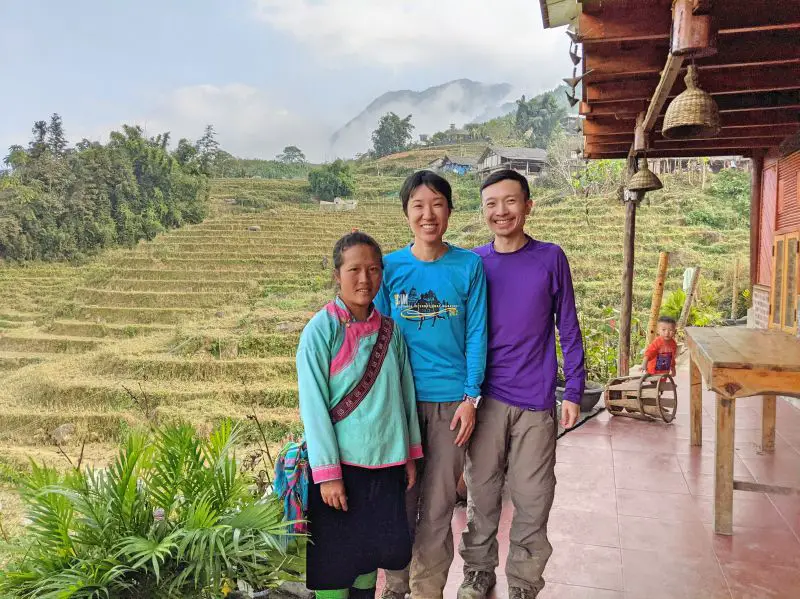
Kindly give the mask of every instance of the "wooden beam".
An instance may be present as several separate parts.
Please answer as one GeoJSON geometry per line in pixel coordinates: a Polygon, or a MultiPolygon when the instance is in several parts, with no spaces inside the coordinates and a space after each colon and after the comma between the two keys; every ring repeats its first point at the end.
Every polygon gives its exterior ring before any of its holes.
{"type": "MultiPolygon", "coordinates": [[[[687,150],[665,149],[651,149],[647,154],[648,158],[687,158],[725,156],[742,156],[749,157],[752,153],[752,149],[737,150],[728,148],[710,148],[708,149],[691,149],[687,150]]],[[[584,151],[584,158],[589,159],[625,159],[629,156],[630,145],[623,149],[619,149],[607,150],[608,146],[601,146],[602,150],[594,149],[590,151],[586,149],[584,151]]]]}
{"type": "Polygon", "coordinates": [[[648,107],[642,126],[645,132],[649,132],[653,131],[658,116],[667,100],[670,90],[674,88],[675,82],[683,64],[683,57],[670,54],[669,53],[666,64],[648,107]]]}
{"type": "MultiPolygon", "coordinates": [[[[718,54],[696,60],[699,68],[709,70],[731,66],[762,65],[792,60],[800,60],[800,45],[797,40],[799,34],[795,31],[770,31],[745,33],[738,36],[722,36],[718,43],[718,54]]],[[[638,76],[657,75],[663,69],[665,58],[669,51],[669,44],[665,41],[653,42],[627,42],[599,45],[584,53],[585,70],[594,69],[590,79],[595,82],[624,79],[638,76]]]]}
{"type": "MultiPolygon", "coordinates": [[[[746,93],[715,96],[716,101],[721,113],[741,111],[754,111],[800,109],[800,90],[792,90],[761,93],[746,93]]],[[[582,103],[582,109],[581,114],[588,115],[634,119],[639,112],[648,110],[648,99],[643,99],[605,102],[582,103]]]]}
{"type": "MultiPolygon", "coordinates": [[[[584,12],[579,16],[578,29],[585,47],[589,47],[598,44],[643,40],[669,40],[672,21],[671,8],[667,5],[654,8],[650,6],[632,6],[623,11],[594,14],[584,12]]],[[[778,8],[775,3],[779,0],[743,0],[739,2],[725,0],[715,3],[712,12],[720,36],[759,31],[775,31],[795,29],[800,23],[800,4],[794,0],[782,0],[778,8]]]]}
{"type": "Polygon", "coordinates": [[[733,489],[737,490],[764,493],[768,493],[772,495],[795,495],[800,496],[800,488],[796,488],[745,481],[733,480],[733,489]]]}
{"type": "MultiPolygon", "coordinates": [[[[699,69],[700,87],[712,95],[777,91],[800,89],[800,62],[776,65],[736,67],[735,69],[707,70],[699,69]]],[[[621,81],[608,81],[602,82],[586,81],[584,85],[588,102],[634,100],[651,98],[656,99],[656,94],[663,94],[664,101],[669,97],[675,97],[686,89],[683,80],[677,81],[683,61],[680,57],[669,55],[663,76],[659,79],[649,75],[643,78],[621,81]]]]}
{"type": "MultiPolygon", "coordinates": [[[[794,123],[790,125],[772,125],[748,127],[731,127],[722,129],[720,135],[712,139],[721,140],[775,137],[783,139],[800,127],[800,123],[794,123]]],[[[585,135],[586,142],[603,145],[612,144],[617,144],[627,141],[633,142],[634,137],[630,130],[623,129],[616,134],[602,135],[585,135]]],[[[651,139],[651,147],[655,141],[663,143],[667,141],[661,136],[657,126],[657,130],[651,139]]]]}
{"type": "MultiPolygon", "coordinates": [[[[663,155],[669,156],[671,152],[684,152],[689,151],[694,152],[698,156],[706,155],[707,151],[717,150],[732,155],[742,154],[754,149],[765,149],[778,146],[783,138],[760,138],[732,140],[717,140],[713,138],[687,141],[677,140],[664,141],[652,144],[648,156],[655,152],[659,152],[663,155]]],[[[591,155],[609,153],[617,154],[623,152],[627,153],[630,146],[630,142],[623,142],[616,144],[597,145],[586,141],[584,145],[584,152],[591,155]]]]}
{"type": "Polygon", "coordinates": [[[751,182],[750,223],[750,250],[749,254],[750,282],[750,290],[752,298],[753,287],[757,284],[758,276],[758,260],[760,244],[761,212],[762,190],[762,180],[764,160],[764,154],[761,152],[757,152],[752,155],[751,182]]]}
{"type": "MultiPolygon", "coordinates": [[[[777,111],[727,112],[721,114],[721,126],[724,134],[730,131],[738,133],[751,129],[759,131],[784,131],[791,133],[795,127],[800,127],[800,110],[793,109],[777,111]]],[[[632,137],[635,124],[635,120],[631,118],[618,118],[606,116],[596,116],[590,115],[583,121],[583,131],[585,136],[599,136],[623,135],[632,137]]],[[[663,116],[659,116],[656,126],[655,131],[659,131],[663,116]]]]}

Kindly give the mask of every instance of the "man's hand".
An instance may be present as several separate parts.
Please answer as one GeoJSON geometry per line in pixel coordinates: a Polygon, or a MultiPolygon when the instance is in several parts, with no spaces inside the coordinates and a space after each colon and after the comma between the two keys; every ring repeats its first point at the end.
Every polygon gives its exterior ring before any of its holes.
{"type": "Polygon", "coordinates": [[[407,480],[407,491],[412,489],[416,483],[417,473],[415,460],[409,459],[406,463],[405,467],[407,480]]]}
{"type": "Polygon", "coordinates": [[[580,411],[580,405],[564,399],[561,404],[561,419],[560,423],[563,428],[567,429],[571,428],[576,424],[580,411]]]}
{"type": "Polygon", "coordinates": [[[320,484],[320,489],[323,501],[327,505],[335,509],[344,511],[348,511],[347,500],[343,480],[339,479],[337,480],[327,481],[320,484]]]}
{"type": "Polygon", "coordinates": [[[457,436],[455,440],[455,444],[460,447],[466,444],[474,431],[476,418],[476,409],[469,401],[462,401],[451,422],[450,429],[452,432],[460,423],[460,427],[457,436]]]}

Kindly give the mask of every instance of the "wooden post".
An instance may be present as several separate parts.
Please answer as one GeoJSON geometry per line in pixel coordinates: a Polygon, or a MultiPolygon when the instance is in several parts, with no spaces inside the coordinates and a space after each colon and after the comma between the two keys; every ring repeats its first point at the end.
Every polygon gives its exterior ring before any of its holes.
{"type": "Polygon", "coordinates": [[[702,446],[702,377],[694,357],[690,357],[690,446],[702,446]]]}
{"type": "Polygon", "coordinates": [[[689,292],[686,297],[682,311],[676,329],[681,330],[686,327],[689,317],[690,311],[696,292],[699,280],[701,268],[697,266],[694,271],[689,292]]]}
{"type": "Polygon", "coordinates": [[[669,261],[669,252],[661,252],[659,258],[658,270],[653,292],[650,317],[647,332],[647,344],[651,343],[655,339],[657,322],[659,317],[662,303],[665,282],[669,261]]]}
{"type": "Polygon", "coordinates": [[[618,376],[628,376],[630,369],[630,351],[634,269],[635,249],[635,234],[636,212],[639,196],[638,191],[634,199],[630,198],[626,199],[626,207],[624,241],[623,253],[622,302],[620,317],[618,359],[618,376]]]}
{"type": "Polygon", "coordinates": [[[714,530],[717,534],[732,535],[733,485],[735,410],[735,400],[717,394],[716,401],[716,432],[714,494],[714,530]]]}
{"type": "Polygon", "coordinates": [[[736,256],[735,261],[732,282],[732,289],[731,312],[731,319],[736,319],[737,312],[738,294],[738,283],[739,269],[740,265],[739,256],[736,256]]]}
{"type": "Polygon", "coordinates": [[[776,403],[776,395],[764,395],[762,398],[762,452],[774,452],[775,448],[776,403]]]}
{"type": "Polygon", "coordinates": [[[752,168],[751,177],[750,229],[750,291],[752,295],[753,286],[757,284],[758,276],[758,259],[760,240],[759,234],[761,225],[760,221],[762,197],[762,181],[764,161],[764,156],[762,152],[752,154],[751,163],[752,168]]]}
{"type": "Polygon", "coordinates": [[[675,0],[673,4],[672,38],[671,53],[678,56],[689,56],[695,58],[716,54],[716,33],[713,27],[711,14],[700,14],[704,11],[695,11],[694,0],[675,0]]]}

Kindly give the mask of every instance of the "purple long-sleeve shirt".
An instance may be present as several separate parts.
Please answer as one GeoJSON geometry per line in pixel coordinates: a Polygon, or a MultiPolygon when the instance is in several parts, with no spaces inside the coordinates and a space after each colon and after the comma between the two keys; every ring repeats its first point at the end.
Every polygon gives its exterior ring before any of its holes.
{"type": "Polygon", "coordinates": [[[556,326],[559,333],[563,353],[566,384],[564,399],[579,403],[584,387],[585,374],[582,338],[576,311],[572,279],[566,255],[558,245],[528,238],[526,245],[512,253],[497,253],[492,243],[474,249],[482,258],[487,282],[488,300],[488,350],[483,394],[524,409],[549,410],[554,406],[557,373],[556,326]]]}

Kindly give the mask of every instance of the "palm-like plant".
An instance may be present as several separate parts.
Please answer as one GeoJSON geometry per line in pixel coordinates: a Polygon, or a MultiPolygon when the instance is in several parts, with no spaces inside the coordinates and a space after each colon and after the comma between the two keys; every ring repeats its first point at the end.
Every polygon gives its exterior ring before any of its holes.
{"type": "Polygon", "coordinates": [[[299,553],[285,550],[288,527],[279,501],[272,496],[264,499],[253,496],[251,482],[239,469],[233,452],[240,429],[226,420],[206,439],[201,439],[189,425],[173,425],[146,432],[133,432],[127,437],[113,463],[106,469],[83,468],[66,474],[32,463],[30,472],[21,478],[20,487],[30,521],[23,539],[18,544],[19,555],[5,572],[0,574],[0,593],[3,597],[62,599],[70,598],[221,597],[223,586],[240,579],[255,587],[267,587],[299,576],[303,565],[299,553]]]}

